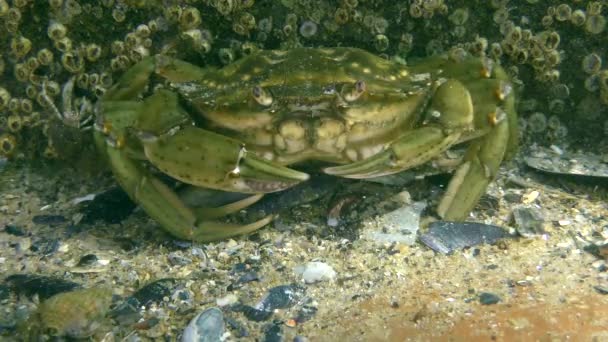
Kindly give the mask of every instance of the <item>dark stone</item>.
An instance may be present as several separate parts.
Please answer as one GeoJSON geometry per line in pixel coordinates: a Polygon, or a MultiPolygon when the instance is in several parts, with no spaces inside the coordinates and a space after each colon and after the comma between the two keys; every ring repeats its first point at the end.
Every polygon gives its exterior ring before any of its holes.
{"type": "MultiPolygon", "coordinates": [[[[317,313],[318,309],[317,307],[309,305],[304,305],[298,312],[295,319],[297,323],[303,323],[313,318],[316,313],[317,313]]],[[[398,304],[397,302],[397,306],[398,308],[398,304]]]]}
{"type": "Polygon", "coordinates": [[[139,301],[133,297],[128,297],[122,302],[118,304],[115,308],[110,311],[109,316],[116,320],[120,325],[130,325],[134,324],[139,321],[142,317],[139,309],[141,305],[139,301]]]}
{"type": "Polygon", "coordinates": [[[291,307],[303,298],[305,289],[301,286],[297,285],[281,285],[269,289],[267,293],[261,301],[256,306],[256,308],[267,311],[272,311],[276,309],[283,309],[291,307]]]}
{"type": "Polygon", "coordinates": [[[597,285],[593,287],[596,291],[597,292],[603,295],[607,295],[608,293],[608,288],[607,286],[597,285]]]}
{"type": "Polygon", "coordinates": [[[239,283],[246,283],[254,281],[259,281],[260,279],[258,274],[254,271],[250,272],[248,272],[239,277],[240,278],[236,281],[239,283]]]}
{"type": "Polygon", "coordinates": [[[56,239],[48,239],[45,238],[34,241],[30,247],[31,252],[32,251],[46,256],[54,254],[57,251],[61,244],[60,240],[56,239]]]}
{"type": "Polygon", "coordinates": [[[29,297],[36,295],[42,300],[47,299],[59,293],[71,291],[82,286],[77,283],[60,278],[40,275],[17,274],[6,277],[5,282],[10,289],[15,293],[29,297]]]}
{"type": "Polygon", "coordinates": [[[0,284],[0,301],[9,298],[10,290],[9,286],[8,286],[4,284],[0,284]]]}
{"type": "Polygon", "coordinates": [[[496,226],[472,222],[459,222],[438,221],[430,223],[428,232],[424,234],[420,237],[420,241],[424,244],[437,252],[444,254],[448,254],[466,247],[470,247],[485,243],[492,244],[497,242],[502,239],[514,237],[503,228],[496,226]]]}
{"type": "Polygon", "coordinates": [[[267,320],[272,316],[273,312],[274,311],[270,311],[262,310],[246,305],[240,305],[238,309],[237,310],[242,312],[249,320],[258,322],[267,320]]]}
{"type": "Polygon", "coordinates": [[[158,302],[162,301],[163,297],[169,297],[172,293],[176,286],[178,282],[175,278],[165,278],[150,283],[141,288],[137,291],[131,296],[139,301],[143,305],[147,307],[154,302],[158,302]]]}
{"type": "Polygon", "coordinates": [[[87,254],[80,258],[79,263],[78,261],[77,266],[81,267],[88,266],[95,264],[98,260],[97,256],[94,254],[87,254]]]}
{"type": "Polygon", "coordinates": [[[543,227],[545,221],[541,212],[538,208],[533,207],[529,206],[518,206],[513,209],[513,217],[517,231],[521,236],[526,237],[534,237],[546,233],[543,227]]]}
{"type": "Polygon", "coordinates": [[[264,334],[263,341],[266,342],[279,342],[283,341],[283,334],[281,324],[280,322],[274,322],[269,324],[264,327],[264,334]]]}
{"type": "Polygon", "coordinates": [[[249,336],[249,333],[244,325],[232,318],[228,317],[224,317],[225,322],[229,325],[232,330],[235,337],[240,338],[249,336]]]}
{"type": "Polygon", "coordinates": [[[63,224],[67,222],[67,220],[64,216],[60,215],[37,215],[32,218],[33,223],[41,225],[44,225],[55,226],[63,224]]]}
{"type": "Polygon", "coordinates": [[[501,301],[501,298],[497,295],[492,293],[486,292],[481,292],[479,296],[479,300],[481,304],[486,305],[490,305],[495,304],[501,301]]]}
{"type": "Polygon", "coordinates": [[[81,210],[80,211],[84,216],[81,222],[87,224],[93,223],[99,220],[109,224],[114,224],[122,222],[125,219],[132,213],[136,206],[136,205],[120,187],[114,187],[97,195],[96,195],[92,201],[84,202],[81,210]]]}
{"type": "Polygon", "coordinates": [[[27,234],[21,227],[14,225],[10,225],[10,224],[5,226],[4,232],[11,235],[18,236],[26,236],[27,234]]]}

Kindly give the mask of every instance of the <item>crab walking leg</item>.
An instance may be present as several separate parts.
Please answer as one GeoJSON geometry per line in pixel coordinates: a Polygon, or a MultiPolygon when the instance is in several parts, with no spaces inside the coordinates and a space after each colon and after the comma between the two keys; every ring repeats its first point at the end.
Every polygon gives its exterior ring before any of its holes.
{"type": "Polygon", "coordinates": [[[324,169],[325,173],[350,178],[368,178],[394,174],[425,163],[435,158],[441,153],[460,141],[461,137],[473,129],[473,106],[470,93],[463,84],[456,80],[447,80],[436,89],[432,102],[427,111],[426,120],[426,126],[405,133],[390,145],[386,150],[366,159],[341,166],[329,167],[324,169]]]}
{"type": "Polygon", "coordinates": [[[252,195],[240,200],[227,204],[217,207],[198,207],[192,209],[198,217],[213,218],[222,217],[239,211],[259,201],[265,194],[258,194],[256,195],[252,195]]]}
{"type": "MultiPolygon", "coordinates": [[[[203,242],[219,240],[252,232],[265,226],[275,218],[271,215],[258,221],[245,225],[241,225],[211,221],[197,216],[190,208],[186,207],[172,190],[148,172],[135,161],[128,157],[124,149],[114,147],[107,145],[104,150],[113,172],[120,185],[136,203],[140,204],[146,213],[173,235],[181,239],[203,242]]],[[[96,132],[96,141],[100,142],[105,138],[100,134],[96,132]]]]}
{"type": "Polygon", "coordinates": [[[509,138],[510,132],[508,120],[501,120],[494,128],[491,132],[479,141],[476,141],[469,146],[462,165],[456,170],[437,208],[437,212],[442,219],[458,221],[465,219],[467,214],[471,211],[485,192],[488,185],[495,177],[502,161],[508,148],[509,138]]]}

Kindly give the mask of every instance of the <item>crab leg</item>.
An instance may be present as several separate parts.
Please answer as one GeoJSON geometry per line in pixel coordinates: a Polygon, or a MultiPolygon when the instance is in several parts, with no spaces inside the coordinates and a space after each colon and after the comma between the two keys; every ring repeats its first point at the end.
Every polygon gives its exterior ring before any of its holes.
{"type": "Polygon", "coordinates": [[[460,141],[461,137],[473,129],[473,104],[469,92],[463,84],[455,80],[448,80],[441,84],[435,92],[433,101],[427,111],[427,116],[425,126],[408,132],[404,134],[389,146],[386,150],[366,159],[346,165],[324,168],[325,173],[350,178],[368,178],[382,176],[396,173],[424,164],[460,141]]]}
{"type": "Polygon", "coordinates": [[[136,203],[140,204],[149,215],[172,234],[178,238],[200,242],[209,242],[252,232],[270,223],[275,217],[269,216],[255,222],[245,225],[208,221],[196,216],[192,210],[184,205],[177,195],[172,190],[134,161],[128,157],[123,149],[115,148],[108,145],[105,149],[105,153],[110,163],[113,172],[120,185],[136,203]]]}

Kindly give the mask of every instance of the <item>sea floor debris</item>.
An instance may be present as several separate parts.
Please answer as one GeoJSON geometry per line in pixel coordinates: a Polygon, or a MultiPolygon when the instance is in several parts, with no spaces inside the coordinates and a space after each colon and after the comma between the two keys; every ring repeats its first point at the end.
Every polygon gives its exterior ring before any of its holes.
{"type": "MultiPolygon", "coordinates": [[[[501,227],[513,226],[513,211],[518,205],[538,208],[544,216],[543,234],[454,250],[451,255],[437,254],[419,243],[410,245],[394,242],[379,243],[362,238],[362,234],[374,227],[383,230],[382,216],[404,205],[386,199],[404,195],[412,200],[437,201],[437,185],[424,181],[415,182],[402,189],[382,185],[370,187],[374,193],[361,197],[361,204],[345,209],[344,227],[337,228],[326,225],[331,200],[320,198],[283,211],[279,221],[251,236],[208,244],[196,244],[174,240],[145,215],[137,210],[119,222],[84,222],[77,220],[80,208],[71,201],[77,197],[99,192],[99,184],[112,185],[111,179],[85,183],[76,176],[51,178],[29,173],[28,192],[21,181],[23,169],[9,169],[5,191],[0,196],[4,221],[0,231],[0,273],[28,275],[29,279],[59,278],[85,288],[111,283],[113,300],[108,312],[95,330],[79,329],[93,334],[92,338],[180,339],[188,324],[200,313],[220,303],[225,325],[224,334],[228,339],[245,340],[271,338],[321,340],[330,335],[369,340],[403,340],[406,336],[424,339],[452,336],[505,336],[512,339],[541,338],[547,334],[583,340],[606,334],[608,311],[608,276],[605,253],[583,251],[590,242],[602,247],[608,239],[607,209],[601,187],[592,192],[585,184],[553,183],[551,178],[537,180],[531,170],[506,169],[489,190],[492,205],[476,209],[470,219],[501,227]],[[320,259],[336,272],[334,280],[308,284],[293,271],[295,267],[320,259]],[[53,225],[34,223],[40,215],[57,215],[65,218],[53,225]],[[285,289],[297,289],[297,298],[285,297],[285,289]],[[494,312],[493,321],[487,318],[488,309],[494,312]],[[363,227],[356,228],[356,221],[362,221],[363,227]],[[103,260],[103,267],[92,267],[103,260]],[[269,299],[273,304],[266,310],[269,299]]],[[[18,278],[11,278],[0,285],[0,301],[4,318],[0,323],[0,333],[6,336],[17,333],[18,322],[35,313],[50,287],[30,293],[17,293],[9,286],[18,278]]]]}

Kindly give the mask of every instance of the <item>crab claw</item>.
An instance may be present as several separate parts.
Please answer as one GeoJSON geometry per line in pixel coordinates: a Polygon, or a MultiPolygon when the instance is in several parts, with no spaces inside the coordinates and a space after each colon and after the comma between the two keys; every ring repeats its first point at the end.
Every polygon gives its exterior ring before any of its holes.
{"type": "MultiPolygon", "coordinates": [[[[170,233],[178,238],[200,242],[207,242],[219,240],[252,232],[263,227],[273,220],[274,216],[270,215],[252,223],[244,225],[205,220],[200,215],[199,211],[191,209],[185,205],[175,192],[151,174],[137,162],[128,157],[124,149],[119,149],[107,146],[104,150],[112,168],[113,172],[121,186],[136,203],[140,204],[147,213],[170,233]]],[[[244,206],[257,199],[256,197],[247,201],[236,202],[232,207],[226,206],[219,209],[224,214],[244,206]]]]}
{"type": "Polygon", "coordinates": [[[385,150],[373,156],[360,161],[340,166],[324,168],[325,173],[342,177],[359,179],[377,177],[397,173],[421,165],[434,158],[460,141],[463,136],[472,130],[474,113],[472,100],[470,94],[464,85],[456,80],[448,80],[438,86],[433,97],[433,101],[427,110],[424,122],[425,126],[408,132],[402,135],[385,150]]]}
{"type": "Polygon", "coordinates": [[[253,153],[249,153],[239,141],[197,127],[189,126],[177,131],[157,138],[151,138],[141,139],[145,154],[148,160],[163,172],[183,182],[197,186],[219,190],[247,193],[265,193],[283,190],[308,179],[309,175],[277,164],[257,156],[253,153]]]}

